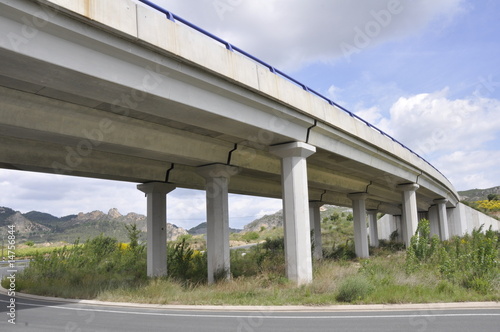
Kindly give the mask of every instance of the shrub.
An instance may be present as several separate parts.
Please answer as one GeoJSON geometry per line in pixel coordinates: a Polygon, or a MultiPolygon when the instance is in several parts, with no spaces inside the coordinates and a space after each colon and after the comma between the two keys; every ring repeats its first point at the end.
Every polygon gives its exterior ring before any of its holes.
{"type": "Polygon", "coordinates": [[[130,242],[129,243],[129,247],[130,245],[131,249],[134,249],[139,246],[138,240],[139,240],[140,235],[141,231],[138,229],[136,224],[133,224],[129,225],[125,225],[125,230],[126,228],[128,238],[130,242]]]}
{"type": "Polygon", "coordinates": [[[471,235],[468,234],[463,237],[455,237],[447,241],[440,242],[435,238],[429,238],[430,230],[428,221],[424,219],[419,224],[416,235],[412,237],[410,246],[407,250],[407,254],[405,266],[407,273],[411,273],[425,265],[437,265],[439,272],[443,278],[453,283],[478,292],[484,294],[491,290],[496,279],[500,273],[500,241],[497,233],[492,231],[491,227],[486,232],[482,232],[483,227],[473,230],[471,235]]]}
{"type": "Polygon", "coordinates": [[[460,284],[467,288],[470,288],[482,293],[491,288],[495,277],[499,275],[500,271],[499,254],[500,244],[497,234],[490,229],[483,233],[482,226],[478,229],[473,231],[472,233],[461,238],[456,237],[444,244],[440,252],[440,270],[443,276],[452,281],[460,284]]]}
{"type": "Polygon", "coordinates": [[[167,248],[167,261],[168,275],[169,277],[180,281],[187,285],[202,283],[207,282],[207,258],[206,253],[202,253],[198,251],[194,251],[186,242],[186,238],[182,238],[181,242],[174,244],[169,244],[167,248]]]}
{"type": "Polygon", "coordinates": [[[340,285],[336,296],[336,300],[340,302],[352,302],[362,300],[374,290],[373,286],[365,277],[358,275],[351,277],[349,277],[343,281],[340,285]]]}
{"type": "Polygon", "coordinates": [[[282,236],[278,238],[267,238],[264,243],[254,246],[247,251],[237,250],[231,252],[231,270],[233,277],[248,276],[265,275],[279,278],[285,275],[285,270],[284,240],[282,236]]]}
{"type": "Polygon", "coordinates": [[[36,254],[27,268],[18,275],[16,284],[18,291],[25,290],[38,294],[91,298],[96,296],[101,291],[106,289],[129,285],[136,285],[146,279],[146,258],[145,247],[140,245],[123,247],[119,246],[116,239],[101,235],[80,245],[78,241],[71,247],[65,247],[57,249],[47,255],[36,254]]]}
{"type": "Polygon", "coordinates": [[[395,242],[397,239],[399,235],[399,233],[397,229],[395,230],[391,233],[389,238],[391,242],[395,242]]]}
{"type": "Polygon", "coordinates": [[[256,232],[248,232],[242,235],[242,239],[247,242],[255,241],[255,240],[259,239],[259,234],[256,232]]]}
{"type": "Polygon", "coordinates": [[[420,219],[415,235],[411,238],[409,247],[407,249],[406,269],[407,273],[410,273],[417,269],[418,265],[424,263],[428,262],[433,256],[436,252],[439,245],[439,240],[436,235],[431,238],[430,233],[430,224],[429,220],[425,219],[420,219]]]}
{"type": "Polygon", "coordinates": [[[344,243],[346,244],[337,245],[334,243],[331,250],[325,252],[325,258],[339,260],[350,260],[356,258],[354,243],[353,241],[348,240],[344,243]]]}
{"type": "Polygon", "coordinates": [[[184,241],[189,241],[193,239],[193,235],[189,234],[182,234],[184,235],[180,235],[177,239],[177,241],[181,241],[186,240],[184,241]]]}

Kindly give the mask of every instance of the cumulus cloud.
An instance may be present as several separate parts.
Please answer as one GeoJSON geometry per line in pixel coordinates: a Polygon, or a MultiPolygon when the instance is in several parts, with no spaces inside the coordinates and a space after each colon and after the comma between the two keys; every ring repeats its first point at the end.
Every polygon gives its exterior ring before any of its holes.
{"type": "Polygon", "coordinates": [[[225,39],[229,42],[259,57],[278,68],[287,69],[294,69],[306,63],[317,61],[329,61],[340,58],[347,59],[366,48],[374,47],[382,43],[417,34],[432,21],[446,22],[462,11],[462,0],[425,1],[400,0],[382,0],[360,1],[341,0],[337,1],[311,0],[305,1],[299,0],[154,0],[158,4],[180,16],[225,39]]]}
{"type": "MultiPolygon", "coordinates": [[[[447,89],[433,93],[427,93],[399,98],[390,109],[389,116],[381,118],[377,123],[378,127],[390,134],[428,160],[451,179],[457,188],[464,189],[493,186],[499,183],[493,183],[491,179],[500,179],[500,173],[498,169],[499,152],[494,150],[490,151],[487,148],[491,142],[498,138],[500,125],[500,100],[474,97],[459,99],[451,99],[447,97],[447,89]]],[[[375,107],[357,113],[376,120],[380,114],[375,107]]]]}
{"type": "Polygon", "coordinates": [[[382,120],[382,115],[380,109],[376,106],[375,106],[355,112],[355,114],[362,118],[370,123],[377,123],[382,120]]]}
{"type": "Polygon", "coordinates": [[[390,108],[390,118],[381,120],[379,124],[381,128],[414,148],[417,153],[430,156],[437,152],[448,151],[465,148],[469,150],[481,148],[485,143],[494,139],[500,127],[500,119],[498,115],[500,111],[500,101],[495,99],[481,98],[459,99],[447,99],[447,89],[433,93],[427,93],[406,97],[402,97],[390,108]]]}

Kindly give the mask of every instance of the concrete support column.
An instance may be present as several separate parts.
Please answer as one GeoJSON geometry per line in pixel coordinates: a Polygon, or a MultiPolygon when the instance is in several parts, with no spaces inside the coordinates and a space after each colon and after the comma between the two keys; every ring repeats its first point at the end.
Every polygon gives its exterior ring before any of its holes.
{"type": "Polygon", "coordinates": [[[401,211],[402,213],[399,221],[400,227],[400,237],[402,242],[406,244],[409,243],[411,238],[409,240],[408,237],[408,230],[406,222],[405,213],[405,204],[402,204],[401,207],[401,211]]]}
{"type": "Polygon", "coordinates": [[[378,211],[376,210],[367,210],[367,212],[369,219],[369,225],[370,233],[369,231],[370,245],[373,247],[379,247],[378,231],[377,216],[378,211]]]}
{"type": "Polygon", "coordinates": [[[282,184],[283,206],[285,241],[285,251],[287,270],[287,278],[295,282],[299,285],[312,282],[312,265],[310,232],[309,207],[307,173],[307,165],[306,158],[315,153],[316,149],[311,145],[301,142],[294,142],[270,147],[270,152],[281,157],[282,175],[282,184]]]}
{"type": "Polygon", "coordinates": [[[319,260],[323,258],[322,246],[321,223],[320,209],[323,203],[319,202],[309,202],[310,217],[310,221],[311,229],[314,230],[314,239],[313,237],[314,248],[313,257],[319,260]]]}
{"type": "Polygon", "coordinates": [[[404,225],[405,230],[404,239],[405,245],[408,247],[410,244],[411,238],[415,233],[418,226],[418,214],[416,196],[416,191],[420,186],[417,184],[407,184],[403,185],[398,185],[399,189],[403,191],[402,195],[403,199],[403,203],[402,208],[403,213],[402,217],[404,225]]]}
{"type": "Polygon", "coordinates": [[[433,205],[429,208],[428,213],[428,219],[430,223],[430,235],[431,237],[435,235],[437,235],[439,239],[440,237],[440,232],[439,228],[440,228],[439,224],[438,209],[437,205],[433,205]]]}
{"type": "Polygon", "coordinates": [[[453,208],[447,210],[450,223],[453,229],[448,231],[450,231],[450,236],[464,236],[467,232],[467,225],[465,211],[465,207],[463,203],[459,203],[453,208]]]}
{"type": "Polygon", "coordinates": [[[207,249],[208,271],[208,283],[210,284],[215,282],[217,278],[230,279],[230,260],[229,237],[228,197],[228,186],[230,176],[235,175],[240,171],[236,167],[220,164],[213,165],[203,166],[197,169],[197,173],[204,177],[206,181],[206,197],[207,219],[207,249]]]}
{"type": "Polygon", "coordinates": [[[366,221],[366,203],[365,201],[369,194],[363,193],[354,193],[352,194],[348,194],[348,198],[352,199],[353,207],[354,236],[355,250],[357,257],[362,258],[369,258],[369,252],[367,232],[366,221]]]}
{"type": "Polygon", "coordinates": [[[147,197],[147,275],[151,277],[167,276],[167,248],[166,244],[167,240],[166,231],[166,194],[175,189],[175,185],[161,182],[151,182],[137,185],[137,189],[145,193],[147,197]]]}
{"type": "Polygon", "coordinates": [[[394,215],[394,226],[396,231],[397,229],[398,236],[396,237],[396,241],[401,243],[405,243],[404,242],[403,234],[402,215],[394,215]]]}
{"type": "Polygon", "coordinates": [[[439,227],[440,239],[441,241],[448,240],[449,238],[448,221],[446,207],[446,203],[449,201],[446,199],[437,199],[433,202],[437,204],[438,215],[439,227]]]}

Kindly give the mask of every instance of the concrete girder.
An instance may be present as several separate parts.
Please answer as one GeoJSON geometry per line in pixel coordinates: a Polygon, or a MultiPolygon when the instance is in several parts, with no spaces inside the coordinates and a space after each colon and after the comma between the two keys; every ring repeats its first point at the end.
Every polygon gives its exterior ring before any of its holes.
{"type": "MultiPolygon", "coordinates": [[[[340,156],[340,162],[330,158],[323,159],[328,166],[339,167],[344,163],[345,169],[355,169],[357,175],[369,174],[373,177],[373,173],[379,173],[380,183],[386,182],[389,186],[393,186],[403,183],[418,183],[427,188],[432,192],[436,192],[441,193],[442,197],[449,197],[456,202],[458,198],[450,190],[443,190],[443,183],[438,182],[435,178],[441,178],[447,186],[452,187],[448,180],[442,176],[439,172],[407,150],[402,153],[407,154],[406,158],[399,158],[384,152],[369,142],[364,142],[326,124],[319,122],[310,132],[309,143],[314,145],[321,149],[340,156]],[[407,161],[411,160],[427,171],[429,174],[424,173],[417,167],[407,161]],[[353,161],[361,164],[355,168],[352,168],[353,161]],[[333,162],[328,163],[328,160],[333,160],[333,162]],[[400,179],[395,182],[394,179],[400,179]]],[[[392,152],[390,148],[388,152],[392,152]]]]}
{"type": "Polygon", "coordinates": [[[0,93],[2,105],[0,112],[0,125],[3,133],[14,136],[43,138],[45,140],[77,147],[80,143],[98,150],[130,154],[147,158],[181,163],[195,166],[215,162],[226,163],[229,152],[235,147],[230,143],[213,139],[209,141],[207,137],[171,128],[140,120],[125,117],[48,98],[0,87],[0,93]]]}
{"type": "Polygon", "coordinates": [[[331,191],[346,192],[360,191],[364,191],[369,183],[366,180],[358,179],[348,176],[341,175],[337,174],[326,168],[315,165],[308,166],[308,175],[309,185],[331,191]]]}
{"type": "Polygon", "coordinates": [[[79,155],[75,148],[68,150],[66,146],[49,142],[44,142],[12,137],[0,136],[0,145],[1,167],[20,170],[98,178],[123,181],[138,182],[164,181],[167,170],[171,167],[170,163],[161,161],[151,160],[130,156],[109,153],[96,150],[85,156],[79,155]]]}

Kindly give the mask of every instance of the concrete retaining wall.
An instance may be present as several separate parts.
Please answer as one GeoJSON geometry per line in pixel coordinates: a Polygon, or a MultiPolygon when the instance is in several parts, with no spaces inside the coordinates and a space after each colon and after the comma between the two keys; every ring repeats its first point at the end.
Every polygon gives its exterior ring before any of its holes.
{"type": "MultiPolygon", "coordinates": [[[[477,229],[483,224],[483,230],[487,230],[491,226],[493,230],[498,231],[500,230],[500,221],[486,215],[461,203],[459,203],[456,208],[448,208],[447,211],[448,224],[450,236],[461,236],[467,233],[471,233],[473,229],[477,229]]],[[[379,239],[384,239],[389,240],[391,234],[397,229],[399,234],[401,231],[401,216],[385,215],[378,220],[378,233],[379,239]]],[[[432,206],[427,214],[427,218],[430,220],[431,234],[439,235],[439,228],[437,218],[437,209],[432,206]]],[[[419,218],[425,217],[423,213],[419,213],[419,218]]],[[[401,240],[399,236],[397,240],[401,240]]]]}

